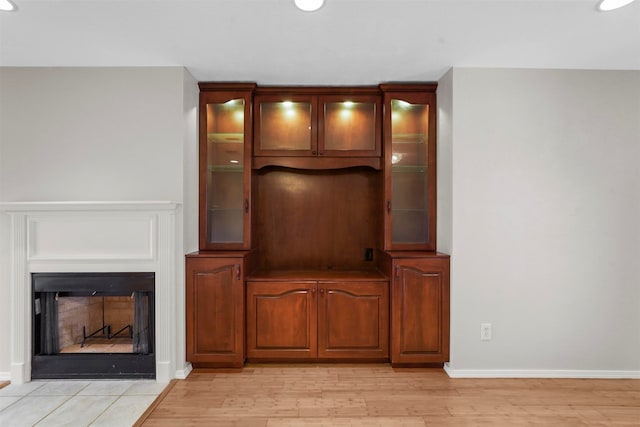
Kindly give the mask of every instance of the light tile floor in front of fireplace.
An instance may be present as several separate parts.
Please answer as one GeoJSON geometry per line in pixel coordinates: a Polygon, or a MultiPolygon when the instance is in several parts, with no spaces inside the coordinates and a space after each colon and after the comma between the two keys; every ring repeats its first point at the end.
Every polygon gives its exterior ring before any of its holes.
{"type": "Polygon", "coordinates": [[[0,390],[0,426],[7,427],[38,426],[71,426],[75,427],[88,426],[132,426],[168,384],[149,380],[92,380],[83,381],[51,380],[49,381],[34,381],[20,385],[10,384],[0,390]]]}

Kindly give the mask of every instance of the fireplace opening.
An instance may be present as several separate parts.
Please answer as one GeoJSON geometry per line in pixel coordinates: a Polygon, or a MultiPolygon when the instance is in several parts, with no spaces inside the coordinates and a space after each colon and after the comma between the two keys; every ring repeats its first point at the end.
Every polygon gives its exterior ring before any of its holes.
{"type": "Polygon", "coordinates": [[[33,300],[32,311],[32,379],[69,378],[155,378],[154,288],[155,284],[155,273],[32,273],[33,300]]]}

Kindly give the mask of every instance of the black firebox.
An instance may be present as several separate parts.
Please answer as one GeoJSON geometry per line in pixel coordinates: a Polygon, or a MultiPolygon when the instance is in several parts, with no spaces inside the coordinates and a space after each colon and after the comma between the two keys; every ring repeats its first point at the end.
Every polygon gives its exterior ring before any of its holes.
{"type": "Polygon", "coordinates": [[[155,378],[155,308],[155,273],[32,273],[32,354],[31,375],[32,379],[108,379],[155,378]]]}

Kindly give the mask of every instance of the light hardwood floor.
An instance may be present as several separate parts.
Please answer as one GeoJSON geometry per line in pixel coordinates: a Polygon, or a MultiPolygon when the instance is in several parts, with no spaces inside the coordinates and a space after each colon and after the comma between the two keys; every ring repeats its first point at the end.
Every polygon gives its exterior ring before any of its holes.
{"type": "Polygon", "coordinates": [[[640,380],[528,379],[451,379],[440,369],[394,369],[386,365],[249,365],[239,372],[223,372],[196,370],[185,380],[175,380],[137,424],[145,427],[162,426],[336,426],[516,426],[533,425],[586,426],[640,425],[640,380]]]}

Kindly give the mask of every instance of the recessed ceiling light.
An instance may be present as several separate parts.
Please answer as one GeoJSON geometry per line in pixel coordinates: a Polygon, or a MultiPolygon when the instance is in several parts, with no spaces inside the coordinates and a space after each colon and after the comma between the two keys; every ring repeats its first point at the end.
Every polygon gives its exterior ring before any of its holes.
{"type": "Polygon", "coordinates": [[[0,10],[3,11],[12,11],[16,10],[16,6],[9,0],[0,0],[0,10]]]}
{"type": "Polygon", "coordinates": [[[322,7],[324,3],[324,0],[294,0],[295,4],[300,10],[308,12],[316,11],[322,7]]]}
{"type": "Polygon", "coordinates": [[[635,0],[603,0],[598,4],[598,9],[601,11],[609,11],[617,9],[627,5],[633,2],[635,0]]]}

